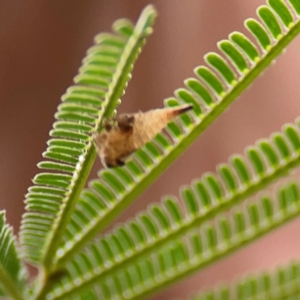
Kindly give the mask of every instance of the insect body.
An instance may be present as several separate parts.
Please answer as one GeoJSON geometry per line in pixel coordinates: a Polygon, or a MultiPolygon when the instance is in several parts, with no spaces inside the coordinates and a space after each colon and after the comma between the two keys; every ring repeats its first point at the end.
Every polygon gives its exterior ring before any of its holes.
{"type": "Polygon", "coordinates": [[[100,133],[94,134],[94,143],[102,163],[105,167],[110,168],[112,167],[123,166],[127,157],[146,143],[155,137],[155,135],[159,132],[175,117],[193,108],[191,105],[184,105],[174,108],[167,108],[151,110],[144,113],[140,112],[133,114],[123,114],[117,117],[113,120],[107,120],[104,124],[104,130],[100,133]]]}

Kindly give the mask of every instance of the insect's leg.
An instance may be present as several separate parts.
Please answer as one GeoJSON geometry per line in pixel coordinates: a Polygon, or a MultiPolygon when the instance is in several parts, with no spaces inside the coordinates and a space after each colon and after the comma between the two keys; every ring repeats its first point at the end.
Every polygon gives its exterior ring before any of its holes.
{"type": "Polygon", "coordinates": [[[118,159],[116,160],[117,166],[124,166],[125,164],[125,162],[120,159],[118,159]]]}
{"type": "Polygon", "coordinates": [[[104,157],[100,157],[102,163],[105,168],[112,168],[117,166],[116,163],[115,163],[107,157],[105,155],[104,157]]]}
{"type": "Polygon", "coordinates": [[[110,132],[113,127],[112,122],[113,124],[113,120],[111,119],[105,119],[103,122],[103,126],[106,131],[109,132],[110,132]]]}
{"type": "Polygon", "coordinates": [[[115,165],[108,163],[106,163],[105,167],[108,168],[114,168],[115,166],[115,165]]]}

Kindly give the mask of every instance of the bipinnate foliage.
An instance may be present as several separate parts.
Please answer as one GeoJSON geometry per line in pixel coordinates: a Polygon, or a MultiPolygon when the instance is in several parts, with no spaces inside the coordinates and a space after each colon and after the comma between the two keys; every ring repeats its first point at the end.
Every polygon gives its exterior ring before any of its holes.
{"type": "Polygon", "coordinates": [[[23,296],[27,274],[19,255],[16,243],[16,238],[13,234],[12,229],[6,222],[5,212],[1,210],[0,215],[0,296],[9,295],[15,299],[23,299],[23,296]]]}
{"type": "Polygon", "coordinates": [[[75,85],[69,88],[62,97],[62,101],[55,116],[59,120],[54,123],[47,149],[42,155],[47,159],[37,165],[45,171],[36,175],[33,181],[35,185],[30,188],[25,201],[26,207],[29,212],[25,214],[21,231],[21,241],[28,260],[37,264],[51,264],[53,256],[61,240],[56,237],[64,235],[63,234],[96,156],[95,148],[91,140],[91,132],[100,130],[103,119],[113,114],[129,78],[133,64],[146,38],[151,32],[151,27],[155,14],[153,8],[147,7],[141,17],[135,28],[129,20],[118,20],[113,27],[115,34],[99,34],[95,39],[95,46],[89,49],[80,69],[79,75],[75,77],[75,85]],[[45,234],[38,234],[32,228],[33,223],[45,234]]]}
{"type": "Polygon", "coordinates": [[[280,267],[272,273],[268,273],[264,272],[250,276],[249,275],[245,278],[241,279],[230,286],[221,285],[212,290],[190,297],[189,300],[204,300],[208,299],[213,300],[224,300],[231,299],[233,300],[237,299],[241,300],[248,299],[255,299],[259,300],[268,299],[272,300],[287,299],[299,299],[300,285],[300,265],[299,261],[294,261],[284,267],[280,267]]]}
{"type": "MultiPolygon", "coordinates": [[[[254,19],[245,20],[245,25],[249,32],[249,36],[234,31],[228,38],[217,43],[222,55],[212,52],[205,55],[206,66],[199,66],[194,69],[196,77],[184,81],[186,87],[175,90],[175,96],[164,100],[167,107],[193,103],[194,109],[168,125],[166,129],[134,154],[132,159],[123,167],[100,171],[97,178],[90,181],[85,189],[86,181],[96,156],[96,151],[91,138],[93,132],[102,130],[102,121],[114,115],[130,76],[135,61],[152,29],[156,13],[152,5],[146,7],[135,25],[127,20],[119,20],[113,24],[113,33],[100,34],[96,37],[94,46],[89,49],[73,85],[62,98],[50,136],[47,150],[43,154],[44,160],[38,166],[42,170],[34,179],[25,200],[27,212],[23,216],[20,237],[23,257],[30,263],[38,267],[39,273],[32,285],[24,290],[25,270],[17,253],[13,236],[2,215],[0,251],[6,251],[0,258],[1,291],[10,298],[18,299],[142,299],[213,263],[297,216],[300,210],[300,188],[298,179],[283,182],[275,195],[267,193],[255,195],[287,174],[300,164],[300,121],[283,126],[283,130],[246,148],[245,155],[232,155],[228,163],[218,165],[216,174],[206,173],[189,185],[180,188],[180,197],[172,196],[164,197],[161,203],[154,204],[135,218],[105,234],[98,235],[179,156],[275,59],[300,31],[300,0],[269,0],[267,4],[258,8],[257,12],[262,23],[254,19]]],[[[226,287],[201,295],[196,299],[251,299],[269,293],[272,281],[279,274],[254,277],[231,289],[226,287]],[[258,291],[258,280],[267,283],[258,291]]],[[[287,267],[283,274],[294,274],[281,282],[282,286],[300,280],[297,263],[287,267]]],[[[287,294],[271,292],[270,299],[283,299],[287,294]]]]}

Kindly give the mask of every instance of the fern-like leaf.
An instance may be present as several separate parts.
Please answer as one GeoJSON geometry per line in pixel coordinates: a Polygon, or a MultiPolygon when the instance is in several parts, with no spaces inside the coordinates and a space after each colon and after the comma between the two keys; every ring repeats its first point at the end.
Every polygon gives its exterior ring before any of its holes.
{"type": "Polygon", "coordinates": [[[267,272],[262,272],[258,274],[249,275],[244,278],[239,280],[230,286],[223,284],[217,287],[212,290],[208,290],[197,295],[191,296],[188,300],[221,300],[231,299],[244,300],[262,300],[267,299],[271,300],[292,299],[299,299],[300,287],[300,262],[296,261],[284,266],[280,267],[271,273],[267,272]]]}
{"type": "MultiPolygon", "coordinates": [[[[162,205],[154,205],[145,213],[141,213],[140,217],[117,229],[103,239],[89,247],[89,252],[97,252],[97,263],[89,262],[95,268],[91,270],[85,270],[91,274],[88,282],[97,281],[154,252],[160,247],[166,245],[177,238],[181,238],[187,233],[191,232],[203,224],[229,208],[233,207],[245,199],[287,173],[293,168],[299,165],[300,161],[299,151],[300,147],[300,137],[299,126],[300,120],[297,120],[298,126],[287,124],[283,127],[283,133],[274,133],[270,139],[259,140],[255,146],[247,147],[246,155],[248,159],[238,155],[233,156],[229,164],[220,164],[218,168],[219,176],[209,173],[204,175],[201,180],[195,180],[191,187],[185,187],[181,189],[182,200],[185,205],[182,209],[176,200],[170,198],[166,199],[162,205]],[[114,261],[105,265],[104,261],[114,261]]],[[[82,216],[77,215],[77,227],[83,226],[85,219],[81,220],[82,216]]],[[[266,210],[272,210],[265,201],[266,210]]],[[[89,205],[93,206],[92,197],[89,205]]],[[[83,253],[82,257],[90,257],[83,253]]],[[[78,256],[72,263],[76,263],[78,256]]],[[[77,279],[83,283],[82,279],[77,279]]]]}
{"type": "MultiPolygon", "coordinates": [[[[104,228],[149,185],[189,146],[253,81],[274,59],[300,31],[300,21],[295,16],[298,11],[297,1],[290,1],[295,11],[281,2],[285,9],[285,16],[279,11],[276,17],[269,6],[265,6],[258,9],[258,13],[261,17],[267,28],[254,19],[250,19],[245,22],[247,28],[257,40],[260,46],[256,47],[245,35],[235,32],[231,34],[229,40],[221,41],[218,45],[222,52],[234,67],[230,66],[226,59],[215,53],[208,53],[204,58],[210,68],[202,66],[195,68],[195,72],[198,78],[191,78],[184,81],[188,89],[178,89],[175,93],[176,98],[166,99],[166,105],[173,106],[184,103],[192,103],[194,107],[193,113],[181,117],[180,121],[169,123],[167,130],[168,134],[161,133],[150,143],[137,152],[133,161],[129,162],[125,167],[112,170],[106,170],[100,173],[100,180],[95,180],[90,183],[91,190],[87,191],[82,194],[70,224],[64,237],[65,244],[57,251],[57,261],[54,270],[62,267],[75,253],[104,228]],[[291,17],[292,22],[286,28],[286,24],[291,17]],[[272,35],[276,30],[276,38],[272,35]]],[[[254,159],[255,154],[250,151],[250,156],[254,159]]],[[[274,3],[270,1],[269,5],[273,7],[274,3]]]]}
{"type": "Polygon", "coordinates": [[[6,224],[5,212],[1,210],[0,215],[0,290],[1,288],[0,295],[5,295],[17,300],[25,299],[24,294],[25,281],[27,276],[26,270],[19,256],[15,237],[10,226],[6,224]]]}
{"type": "Polygon", "coordinates": [[[73,261],[67,265],[68,275],[55,286],[48,296],[52,299],[67,299],[71,296],[94,285],[101,286],[103,299],[110,299],[116,297],[123,299],[142,299],[150,294],[168,286],[202,268],[242,247],[297,216],[300,211],[300,195],[299,184],[291,183],[279,190],[277,201],[273,201],[269,196],[262,197],[259,201],[250,203],[242,210],[235,210],[231,217],[219,216],[212,224],[206,223],[198,230],[192,231],[162,248],[152,252],[149,256],[132,260],[128,266],[118,268],[107,274],[102,271],[118,262],[122,257],[130,254],[134,244],[136,248],[142,247],[143,238],[147,234],[149,239],[155,240],[159,234],[156,230],[152,219],[148,216],[141,214],[138,222],[133,222],[128,226],[134,228],[129,236],[121,230],[117,231],[112,235],[95,243],[87,251],[75,256],[73,261]]]}
{"type": "MultiPolygon", "coordinates": [[[[181,210],[176,201],[167,198],[161,206],[154,205],[145,215],[144,219],[150,218],[149,222],[156,225],[146,233],[143,229],[133,225],[126,228],[121,227],[112,233],[120,239],[123,246],[125,238],[130,251],[124,256],[126,249],[116,255],[121,257],[117,263],[109,267],[105,273],[114,271],[113,270],[151,252],[159,246],[164,245],[201,225],[227,209],[234,206],[278,179],[300,164],[300,158],[299,154],[300,144],[299,119],[297,125],[291,124],[286,124],[281,133],[274,133],[270,139],[259,140],[255,146],[248,146],[246,153],[248,159],[239,155],[234,155],[228,164],[220,164],[218,168],[219,175],[209,173],[204,175],[201,180],[195,180],[191,187],[186,186],[181,189],[181,194],[184,206],[181,210]],[[130,242],[133,236],[140,237],[137,243],[130,242]],[[149,237],[149,232],[153,232],[154,238],[149,237]],[[139,235],[135,233],[139,229],[139,235]]],[[[76,228],[83,228],[87,222],[97,214],[96,205],[101,201],[92,195],[97,195],[101,182],[95,181],[93,185],[93,190],[88,190],[83,193],[84,201],[80,199],[79,204],[83,203],[87,204],[81,207],[81,213],[77,213],[72,220],[67,231],[70,237],[76,232],[76,228]],[[85,210],[89,211],[88,219],[85,214],[85,210]],[[76,223],[73,222],[76,216],[76,223]]]]}
{"type": "Polygon", "coordinates": [[[47,159],[37,165],[45,171],[35,176],[33,180],[35,185],[30,188],[26,198],[26,208],[29,212],[24,215],[21,230],[21,241],[27,259],[32,263],[44,265],[45,271],[49,266],[58,246],[61,242],[61,238],[96,156],[96,151],[91,139],[91,132],[101,130],[102,119],[112,115],[117,105],[129,78],[135,60],[147,36],[151,33],[151,28],[156,14],[153,6],[148,6],[143,12],[135,28],[129,20],[119,20],[113,25],[114,34],[101,34],[96,37],[96,45],[89,49],[87,56],[84,60],[79,74],[75,79],[75,85],[69,88],[64,96],[55,116],[58,120],[50,134],[52,138],[49,140],[47,151],[42,155],[47,159]]]}

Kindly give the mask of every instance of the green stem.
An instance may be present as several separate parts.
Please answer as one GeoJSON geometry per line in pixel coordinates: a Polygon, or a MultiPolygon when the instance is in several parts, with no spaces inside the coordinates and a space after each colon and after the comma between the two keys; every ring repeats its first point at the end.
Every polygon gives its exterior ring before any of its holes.
{"type": "Polygon", "coordinates": [[[17,300],[26,300],[20,292],[20,290],[11,279],[7,274],[5,270],[0,263],[0,273],[1,289],[3,289],[6,293],[4,294],[10,295],[11,298],[17,300]]]}
{"type": "Polygon", "coordinates": [[[92,143],[87,153],[81,169],[78,174],[77,180],[74,181],[74,187],[71,192],[68,196],[68,201],[66,201],[58,216],[57,221],[53,230],[53,234],[51,235],[51,239],[49,239],[48,246],[45,252],[43,263],[43,272],[39,272],[39,276],[36,280],[40,282],[39,287],[36,292],[35,299],[43,300],[45,296],[50,287],[51,284],[48,279],[51,274],[49,271],[51,267],[52,261],[56,250],[61,242],[61,241],[58,237],[62,236],[70,218],[76,204],[78,198],[83,188],[88,177],[94,161],[97,155],[96,150],[92,143]]]}
{"type": "Polygon", "coordinates": [[[46,273],[50,267],[57,248],[61,242],[60,238],[63,234],[73,211],[76,204],[78,198],[86,182],[95,159],[97,155],[96,150],[92,143],[88,150],[83,163],[80,171],[76,174],[77,178],[74,182],[74,186],[71,192],[68,196],[68,201],[65,201],[61,210],[58,216],[52,232],[51,236],[48,241],[48,245],[46,248],[44,257],[43,261],[43,265],[46,273]]]}

